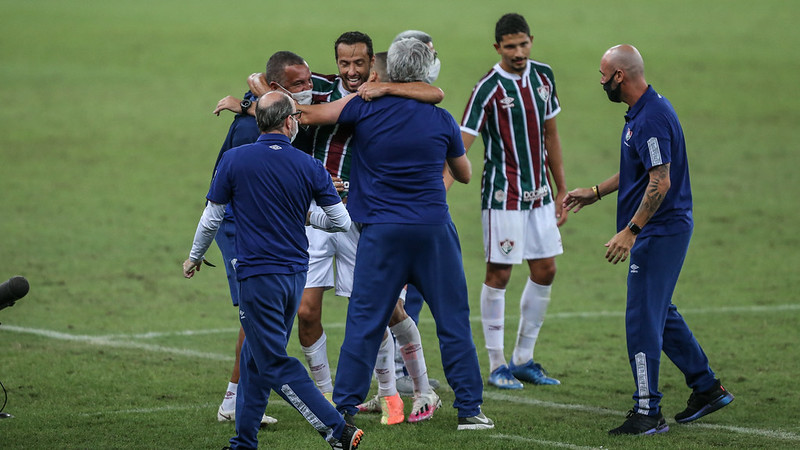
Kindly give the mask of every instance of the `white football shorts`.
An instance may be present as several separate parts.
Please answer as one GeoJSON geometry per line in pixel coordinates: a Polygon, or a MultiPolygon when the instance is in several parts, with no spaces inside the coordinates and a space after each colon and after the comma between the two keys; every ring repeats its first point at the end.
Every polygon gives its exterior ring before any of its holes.
{"type": "Polygon", "coordinates": [[[335,287],[336,296],[350,297],[352,290],[355,260],[358,241],[360,234],[356,226],[351,226],[349,232],[340,232],[332,233],[306,226],[306,233],[309,243],[309,267],[305,288],[322,287],[328,289],[335,287]],[[334,260],[336,264],[336,269],[334,274],[334,260]]]}
{"type": "Polygon", "coordinates": [[[500,264],[520,264],[524,260],[542,259],[556,256],[563,253],[562,241],[555,216],[555,207],[553,202],[546,205],[528,210],[482,210],[483,237],[486,262],[500,264]]]}

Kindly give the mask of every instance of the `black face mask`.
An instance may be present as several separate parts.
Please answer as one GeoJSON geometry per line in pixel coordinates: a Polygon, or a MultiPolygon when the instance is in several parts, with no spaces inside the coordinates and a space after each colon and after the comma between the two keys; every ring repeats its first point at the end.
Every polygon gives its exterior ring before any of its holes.
{"type": "Polygon", "coordinates": [[[621,82],[616,88],[612,88],[611,84],[616,73],[616,71],[609,79],[606,83],[603,84],[603,88],[607,95],[610,101],[617,103],[621,103],[621,82]]]}

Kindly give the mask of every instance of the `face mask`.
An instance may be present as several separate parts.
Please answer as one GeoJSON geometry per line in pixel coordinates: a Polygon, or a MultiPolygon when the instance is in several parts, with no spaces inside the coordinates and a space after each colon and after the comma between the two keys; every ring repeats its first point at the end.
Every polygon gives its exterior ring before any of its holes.
{"type": "Polygon", "coordinates": [[[295,93],[289,91],[279,84],[277,85],[294,99],[298,104],[303,105],[310,105],[312,101],[312,89],[310,89],[295,93]]]}
{"type": "Polygon", "coordinates": [[[299,121],[293,116],[292,116],[294,120],[295,125],[293,128],[292,134],[290,137],[290,142],[294,141],[299,131],[299,121]]]}
{"type": "Polygon", "coordinates": [[[616,88],[612,88],[611,84],[616,73],[616,71],[609,79],[606,83],[603,84],[603,88],[607,95],[610,101],[617,103],[621,103],[621,82],[616,88]]]}
{"type": "Polygon", "coordinates": [[[430,68],[428,76],[426,77],[424,81],[431,84],[436,81],[439,75],[441,67],[441,61],[436,57],[433,63],[430,68]]]}

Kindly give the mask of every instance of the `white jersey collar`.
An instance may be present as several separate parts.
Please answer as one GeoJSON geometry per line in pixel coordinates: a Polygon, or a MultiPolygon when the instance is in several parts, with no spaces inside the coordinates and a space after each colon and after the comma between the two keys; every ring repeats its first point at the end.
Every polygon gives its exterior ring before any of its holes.
{"type": "Polygon", "coordinates": [[[501,66],[499,62],[495,64],[494,69],[499,75],[505,78],[516,81],[522,79],[522,87],[527,87],[528,82],[531,68],[531,61],[529,58],[525,70],[521,76],[516,74],[505,71],[501,66]]]}

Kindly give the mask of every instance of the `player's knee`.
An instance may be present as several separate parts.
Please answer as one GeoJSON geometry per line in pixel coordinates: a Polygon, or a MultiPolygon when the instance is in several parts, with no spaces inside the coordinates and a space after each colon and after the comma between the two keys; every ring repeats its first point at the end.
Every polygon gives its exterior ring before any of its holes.
{"type": "Polygon", "coordinates": [[[301,304],[298,310],[297,314],[298,322],[298,326],[304,328],[317,324],[321,321],[321,311],[320,309],[301,304]]]}
{"type": "Polygon", "coordinates": [[[554,281],[557,270],[556,263],[550,264],[543,264],[537,265],[531,273],[531,279],[534,283],[545,286],[551,285],[554,281]]]}

